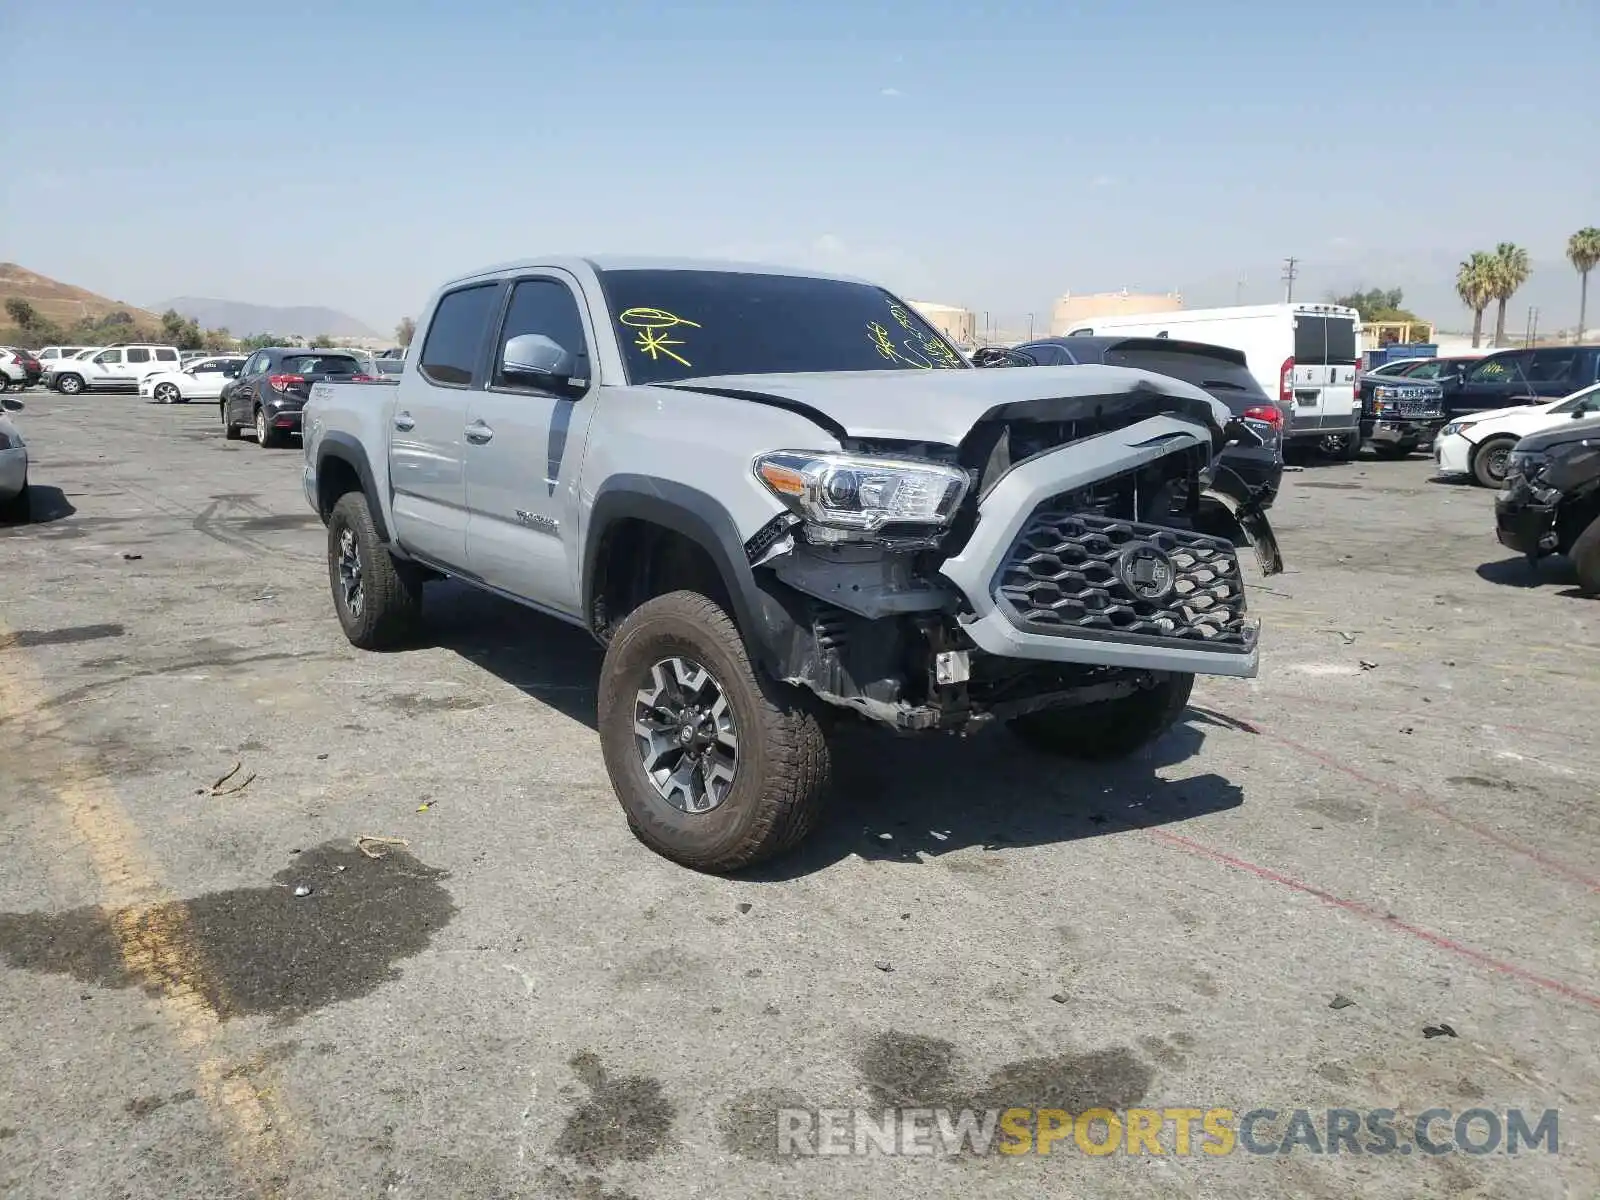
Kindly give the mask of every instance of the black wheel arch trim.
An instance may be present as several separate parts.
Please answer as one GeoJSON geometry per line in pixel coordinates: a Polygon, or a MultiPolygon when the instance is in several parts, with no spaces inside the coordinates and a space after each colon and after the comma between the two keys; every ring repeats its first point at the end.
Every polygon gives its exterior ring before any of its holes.
{"type": "Polygon", "coordinates": [[[367,453],[361,442],[352,434],[340,431],[329,431],[323,435],[318,444],[316,468],[319,489],[325,463],[331,459],[344,462],[355,471],[368,504],[376,532],[381,542],[388,546],[392,543],[367,453]]]}
{"type": "Polygon", "coordinates": [[[689,539],[706,551],[719,574],[734,610],[731,615],[753,660],[773,674],[777,671],[782,640],[791,619],[779,603],[762,589],[750,565],[736,523],[719,500],[688,485],[647,476],[625,474],[611,477],[601,486],[592,505],[583,549],[581,593],[585,626],[603,640],[604,633],[596,619],[597,568],[607,532],[620,521],[635,519],[659,525],[689,539]]]}

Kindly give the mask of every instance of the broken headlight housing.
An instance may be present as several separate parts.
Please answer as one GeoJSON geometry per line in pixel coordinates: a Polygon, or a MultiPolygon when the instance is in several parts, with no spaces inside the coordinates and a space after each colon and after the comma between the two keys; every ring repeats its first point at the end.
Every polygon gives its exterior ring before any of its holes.
{"type": "Polygon", "coordinates": [[[887,526],[945,526],[953,518],[971,482],[966,470],[926,460],[871,457],[840,453],[784,450],[766,453],[754,459],[753,472],[763,485],[793,512],[812,525],[849,534],[871,534],[887,526]]]}
{"type": "Polygon", "coordinates": [[[1542,452],[1513,450],[1508,456],[1506,464],[1506,477],[1520,476],[1529,481],[1537,479],[1549,462],[1549,455],[1542,452]]]}

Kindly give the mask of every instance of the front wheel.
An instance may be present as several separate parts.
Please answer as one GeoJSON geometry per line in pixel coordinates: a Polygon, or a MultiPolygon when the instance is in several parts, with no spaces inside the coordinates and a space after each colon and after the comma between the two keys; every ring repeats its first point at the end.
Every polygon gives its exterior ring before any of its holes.
{"type": "Polygon", "coordinates": [[[179,388],[175,384],[169,383],[161,383],[156,386],[153,393],[156,402],[162,404],[175,404],[181,402],[182,398],[179,388]]]}
{"type": "Polygon", "coordinates": [[[1087,706],[1048,709],[1014,718],[1008,723],[1013,732],[1035,749],[1072,758],[1103,761],[1125,757],[1161,736],[1177,721],[1188,705],[1194,682],[1193,674],[1163,673],[1153,687],[1144,688],[1128,696],[1087,706]]]}
{"type": "Polygon", "coordinates": [[[347,639],[359,649],[382,650],[404,645],[412,636],[420,619],[423,594],[423,578],[412,564],[398,562],[379,538],[366,497],[360,492],[349,492],[338,499],[329,518],[327,550],[329,577],[337,615],[347,639]]]}
{"type": "Polygon", "coordinates": [[[79,376],[72,373],[59,377],[56,383],[56,388],[60,393],[71,396],[79,394],[85,390],[84,380],[79,376]]]}
{"type": "Polygon", "coordinates": [[[1488,439],[1478,449],[1473,456],[1472,465],[1473,474],[1479,484],[1487,488],[1498,489],[1504,484],[1508,459],[1517,439],[1507,437],[1488,439]]]}
{"type": "Polygon", "coordinates": [[[708,872],[730,872],[769,859],[797,845],[814,827],[822,811],[829,780],[829,753],[825,734],[811,705],[800,691],[767,679],[752,666],[735,624],[715,602],[698,592],[678,591],[648,600],[622,622],[606,650],[599,693],[598,725],[608,776],[635,835],[651,849],[687,867],[708,872]]]}
{"type": "Polygon", "coordinates": [[[0,502],[0,525],[27,524],[31,519],[31,507],[30,490],[26,475],[24,475],[21,489],[16,495],[0,502]]]}

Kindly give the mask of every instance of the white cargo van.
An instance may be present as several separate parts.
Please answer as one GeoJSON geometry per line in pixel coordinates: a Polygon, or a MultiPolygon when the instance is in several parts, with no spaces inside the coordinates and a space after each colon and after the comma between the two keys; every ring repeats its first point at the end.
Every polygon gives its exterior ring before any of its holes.
{"type": "Polygon", "coordinates": [[[1361,321],[1353,308],[1323,303],[1282,303],[1088,318],[1066,331],[1068,336],[1113,334],[1163,337],[1225,346],[1245,353],[1250,371],[1269,395],[1277,396],[1286,416],[1285,440],[1324,442],[1327,449],[1352,458],[1361,446],[1356,378],[1361,321]]]}

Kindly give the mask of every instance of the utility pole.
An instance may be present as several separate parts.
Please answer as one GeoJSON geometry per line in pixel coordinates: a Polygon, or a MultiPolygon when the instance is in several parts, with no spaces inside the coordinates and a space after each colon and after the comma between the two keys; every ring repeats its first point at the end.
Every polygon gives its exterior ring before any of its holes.
{"type": "Polygon", "coordinates": [[[1034,313],[1030,312],[1028,315],[1028,340],[1031,342],[1034,336],[1034,313]]]}
{"type": "Polygon", "coordinates": [[[1236,295],[1235,299],[1236,305],[1242,305],[1243,301],[1243,294],[1247,281],[1247,276],[1242,273],[1236,283],[1236,295]]]}
{"type": "Polygon", "coordinates": [[[1297,265],[1300,260],[1294,257],[1289,257],[1284,260],[1285,265],[1282,275],[1282,279],[1285,284],[1285,303],[1292,302],[1294,282],[1297,277],[1297,265]]]}
{"type": "Polygon", "coordinates": [[[1525,340],[1525,348],[1531,347],[1536,339],[1538,326],[1539,308],[1535,306],[1530,306],[1528,316],[1527,332],[1525,340]]]}

